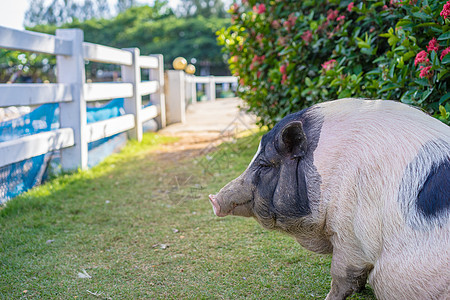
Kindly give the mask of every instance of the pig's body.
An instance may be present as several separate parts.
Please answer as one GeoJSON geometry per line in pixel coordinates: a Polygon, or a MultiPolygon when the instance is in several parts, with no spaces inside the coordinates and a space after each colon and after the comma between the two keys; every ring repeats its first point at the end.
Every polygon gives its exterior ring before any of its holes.
{"type": "Polygon", "coordinates": [[[344,99],[320,104],[285,118],[263,137],[258,153],[244,173],[211,198],[216,214],[220,216],[231,214],[255,217],[264,227],[284,231],[294,236],[301,245],[310,250],[321,253],[333,253],[331,272],[333,280],[328,299],[343,299],[364,286],[367,278],[379,299],[448,299],[450,282],[450,128],[416,109],[396,102],[344,99]]]}

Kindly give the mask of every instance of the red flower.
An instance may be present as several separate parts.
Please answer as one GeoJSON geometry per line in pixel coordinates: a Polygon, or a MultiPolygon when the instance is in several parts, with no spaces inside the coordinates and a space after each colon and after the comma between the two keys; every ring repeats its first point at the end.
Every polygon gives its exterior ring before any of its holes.
{"type": "Polygon", "coordinates": [[[444,20],[448,17],[450,16],[450,1],[447,1],[447,2],[443,7],[442,12],[441,10],[440,14],[442,18],[443,16],[444,20]]]}
{"type": "Polygon", "coordinates": [[[253,6],[253,11],[258,14],[263,14],[266,10],[266,8],[264,4],[261,4],[253,6]]]}
{"type": "Polygon", "coordinates": [[[259,79],[261,77],[261,73],[263,72],[259,71],[257,73],[257,78],[259,79]]]}
{"type": "Polygon", "coordinates": [[[271,24],[274,29],[277,29],[281,27],[281,25],[279,21],[277,20],[273,20],[271,24]]]}
{"type": "Polygon", "coordinates": [[[327,20],[330,21],[335,20],[338,15],[338,10],[330,10],[332,9],[328,10],[327,15],[327,20]]]}
{"type": "Polygon", "coordinates": [[[297,16],[294,15],[294,13],[291,13],[288,18],[288,21],[290,24],[292,28],[294,26],[297,19],[297,16]]]}
{"type": "Polygon", "coordinates": [[[431,72],[429,72],[431,68],[431,66],[426,67],[422,66],[420,66],[420,70],[421,70],[419,75],[421,79],[422,78],[429,78],[433,76],[433,73],[431,72]]]}
{"type": "Polygon", "coordinates": [[[283,74],[281,82],[281,84],[285,84],[287,80],[287,74],[283,74]]]}
{"type": "Polygon", "coordinates": [[[426,63],[430,62],[429,61],[428,57],[427,59],[428,53],[426,51],[422,50],[416,55],[414,63],[416,67],[417,65],[417,64],[425,62],[426,63]]]}
{"type": "Polygon", "coordinates": [[[444,49],[441,54],[440,60],[442,61],[442,60],[446,55],[450,53],[450,47],[449,47],[445,49],[444,49]]]}
{"type": "Polygon", "coordinates": [[[261,42],[263,38],[263,34],[261,33],[260,33],[256,36],[256,40],[259,42],[261,42]]]}
{"type": "Polygon", "coordinates": [[[338,21],[345,20],[345,16],[343,15],[341,16],[339,16],[336,20],[338,21]]]}
{"type": "Polygon", "coordinates": [[[234,3],[230,6],[230,10],[234,13],[236,13],[238,11],[239,7],[240,6],[236,3],[234,3]]]}
{"type": "Polygon", "coordinates": [[[326,71],[333,69],[335,67],[336,61],[337,60],[334,59],[327,61],[322,64],[321,63],[322,68],[326,71]]]}
{"type": "Polygon", "coordinates": [[[396,5],[400,6],[403,6],[403,4],[401,4],[401,0],[390,0],[390,5],[393,6],[398,6],[396,5]]]}
{"type": "Polygon", "coordinates": [[[354,2],[352,2],[347,6],[347,10],[350,12],[351,12],[354,6],[354,2]]]}
{"type": "Polygon", "coordinates": [[[301,37],[305,42],[307,46],[312,40],[313,36],[312,37],[312,32],[309,30],[308,30],[304,32],[301,37]]]}
{"type": "Polygon", "coordinates": [[[241,78],[239,79],[239,83],[241,86],[245,85],[245,82],[243,78],[241,78]]]}
{"type": "Polygon", "coordinates": [[[427,50],[430,54],[433,51],[438,51],[439,45],[436,39],[437,38],[432,38],[434,39],[430,40],[427,46],[427,50]]]}
{"type": "Polygon", "coordinates": [[[280,65],[280,73],[282,74],[286,74],[286,65],[282,65],[281,67],[280,65]]]}

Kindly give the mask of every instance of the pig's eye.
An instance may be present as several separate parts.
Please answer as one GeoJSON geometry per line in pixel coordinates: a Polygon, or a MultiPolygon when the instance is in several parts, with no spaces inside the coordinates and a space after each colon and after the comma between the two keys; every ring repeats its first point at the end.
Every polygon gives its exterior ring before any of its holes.
{"type": "Polygon", "coordinates": [[[259,162],[259,166],[263,168],[268,168],[273,167],[273,164],[270,162],[264,159],[261,159],[259,162]]]}

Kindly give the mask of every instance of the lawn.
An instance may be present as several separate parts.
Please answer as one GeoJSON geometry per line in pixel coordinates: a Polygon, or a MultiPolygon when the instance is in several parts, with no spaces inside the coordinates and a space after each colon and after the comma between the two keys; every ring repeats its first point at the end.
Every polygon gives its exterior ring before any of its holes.
{"type": "MultiPolygon", "coordinates": [[[[39,187],[10,201],[0,211],[0,299],[9,299],[222,299],[323,299],[327,295],[331,279],[329,274],[330,257],[318,255],[304,250],[291,238],[280,233],[263,230],[254,220],[234,217],[222,218],[215,217],[208,200],[208,194],[217,192],[222,186],[242,172],[256,151],[260,134],[243,137],[233,143],[224,144],[216,151],[200,157],[180,159],[181,152],[164,153],[164,144],[173,143],[175,139],[146,133],[142,143],[130,142],[121,153],[110,156],[104,162],[90,170],[58,177],[39,187]]],[[[369,289],[351,299],[376,299],[369,289]]]]}

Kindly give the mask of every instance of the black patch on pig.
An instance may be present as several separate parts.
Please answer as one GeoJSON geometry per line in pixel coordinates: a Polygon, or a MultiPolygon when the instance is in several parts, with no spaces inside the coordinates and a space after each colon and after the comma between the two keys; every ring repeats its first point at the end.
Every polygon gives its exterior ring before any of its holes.
{"type": "Polygon", "coordinates": [[[450,213],[450,145],[442,140],[435,140],[427,143],[423,146],[414,160],[406,167],[399,190],[399,200],[402,210],[409,225],[416,229],[424,229],[433,226],[443,227],[448,222],[450,213]]]}
{"type": "Polygon", "coordinates": [[[450,157],[439,163],[434,163],[425,182],[419,192],[416,204],[418,211],[426,218],[433,219],[445,213],[450,207],[450,157]]]}
{"type": "Polygon", "coordinates": [[[312,107],[287,116],[278,123],[271,131],[264,135],[261,141],[261,151],[250,167],[253,174],[253,183],[255,187],[255,200],[262,199],[263,203],[255,203],[254,209],[256,214],[264,219],[271,219],[282,222],[289,219],[303,217],[311,214],[311,203],[317,204],[320,197],[320,187],[321,179],[313,163],[313,154],[319,141],[323,118],[319,107],[312,107]]]}

